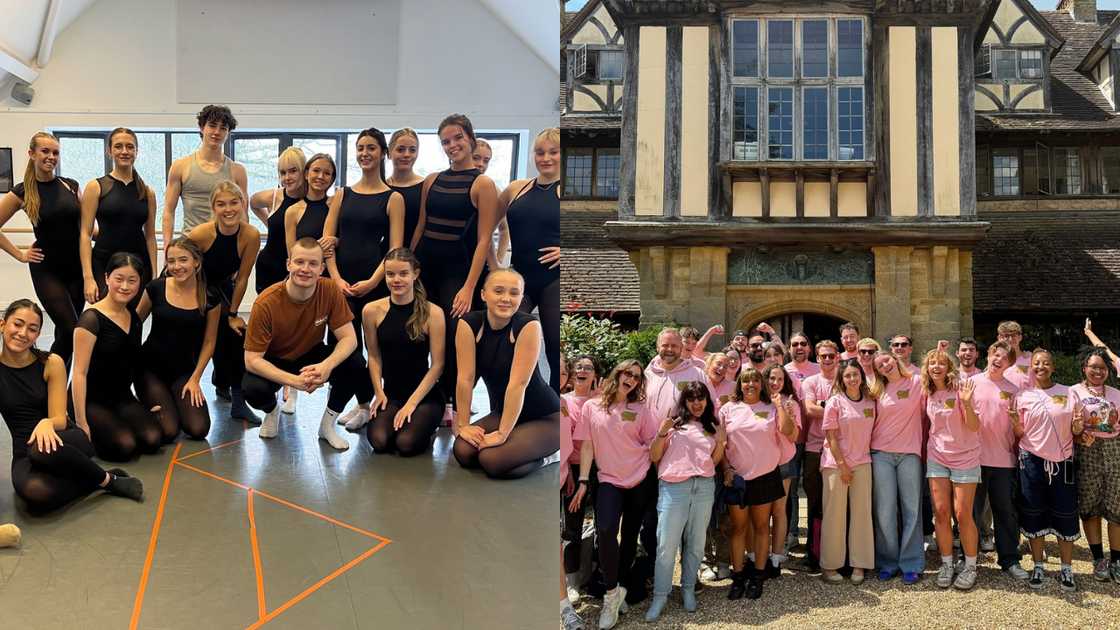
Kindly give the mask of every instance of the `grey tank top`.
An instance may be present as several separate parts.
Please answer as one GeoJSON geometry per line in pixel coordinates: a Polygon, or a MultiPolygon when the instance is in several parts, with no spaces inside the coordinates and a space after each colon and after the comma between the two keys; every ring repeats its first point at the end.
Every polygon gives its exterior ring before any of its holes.
{"type": "Polygon", "coordinates": [[[210,195],[213,189],[223,180],[232,179],[231,172],[232,160],[225,156],[221,168],[215,173],[208,173],[198,166],[197,154],[192,153],[188,176],[181,189],[181,198],[183,206],[183,227],[182,232],[185,234],[198,225],[210,220],[212,214],[210,206],[210,195]]]}

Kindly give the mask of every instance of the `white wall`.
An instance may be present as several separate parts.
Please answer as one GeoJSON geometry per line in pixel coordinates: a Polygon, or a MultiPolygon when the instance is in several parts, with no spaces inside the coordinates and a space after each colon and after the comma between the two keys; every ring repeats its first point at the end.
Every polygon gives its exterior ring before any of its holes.
{"type": "MultiPolygon", "coordinates": [[[[449,112],[469,114],[477,129],[523,131],[518,174],[533,175],[528,145],[539,130],[558,124],[557,100],[559,87],[555,72],[477,0],[407,0],[401,3],[397,105],[356,106],[345,103],[315,106],[230,104],[242,129],[355,129],[370,126],[432,128],[449,112]]],[[[93,4],[57,38],[50,63],[33,86],[37,94],[31,107],[21,107],[8,100],[0,103],[0,146],[12,146],[16,180],[20,182],[26,162],[26,142],[35,131],[45,128],[109,128],[122,125],[134,128],[193,128],[198,104],[179,104],[175,98],[176,75],[175,0],[101,0],[93,4]]],[[[300,41],[300,24],[292,23],[286,32],[260,32],[246,23],[244,35],[276,50],[277,64],[286,56],[315,54],[315,43],[300,41]]],[[[26,269],[0,252],[0,305],[33,294],[26,269]]],[[[29,227],[21,212],[7,225],[11,228],[29,227]]],[[[30,242],[28,234],[13,234],[12,239],[21,246],[30,242]]],[[[330,18],[331,0],[320,0],[325,20],[330,18]]],[[[243,69],[245,82],[255,81],[253,68],[243,69]]],[[[551,0],[530,0],[554,12],[551,0]]],[[[328,61],[322,71],[332,71],[328,61]]]]}

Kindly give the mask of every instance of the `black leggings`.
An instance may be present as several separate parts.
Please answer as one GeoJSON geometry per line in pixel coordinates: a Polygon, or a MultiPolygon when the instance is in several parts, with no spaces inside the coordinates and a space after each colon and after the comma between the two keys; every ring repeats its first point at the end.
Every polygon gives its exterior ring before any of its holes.
{"type": "Polygon", "coordinates": [[[367,427],[367,438],[374,451],[378,453],[389,453],[394,451],[401,456],[408,457],[422,454],[429,449],[434,434],[439,427],[444,412],[444,405],[440,396],[428,396],[419,404],[411,415],[411,419],[398,430],[393,430],[393,421],[403,402],[392,398],[383,410],[371,419],[367,427]]]}
{"type": "Polygon", "coordinates": [[[595,505],[595,521],[599,551],[599,561],[604,579],[604,584],[608,590],[615,588],[619,582],[627,580],[636,557],[638,537],[646,512],[656,503],[657,493],[656,477],[648,476],[634,488],[621,488],[609,483],[600,482],[595,505]],[[619,536],[621,524],[621,541],[619,536]]]}
{"type": "MultiPolygon", "coordinates": [[[[353,353],[332,371],[329,380],[330,389],[327,406],[329,410],[340,413],[353,395],[356,382],[362,378],[369,379],[368,372],[364,373],[353,353]]],[[[277,404],[276,393],[282,386],[254,373],[245,371],[242,383],[245,400],[252,407],[267,413],[273,412],[277,404]]],[[[331,350],[326,344],[320,344],[296,360],[287,360],[265,355],[265,359],[281,370],[293,374],[298,374],[302,367],[321,362],[331,354],[331,350]]]]}
{"type": "Polygon", "coordinates": [[[211,422],[206,401],[199,407],[194,406],[188,397],[182,397],[183,388],[189,379],[191,374],[185,374],[172,380],[167,380],[147,367],[138,372],[135,381],[137,391],[142,402],[149,409],[159,406],[159,412],[153,412],[156,416],[161,431],[163,443],[172,443],[181,431],[193,439],[204,439],[209,433],[211,422]]]}
{"type": "Polygon", "coordinates": [[[244,353],[244,336],[238,334],[229,326],[227,318],[223,316],[219,318],[218,331],[213,358],[212,384],[217,388],[224,388],[234,386],[242,381],[245,374],[244,353]]]}
{"type": "MultiPolygon", "coordinates": [[[[445,361],[438,385],[446,402],[451,403],[454,399],[457,375],[457,367],[455,341],[457,326],[459,319],[450,315],[456,293],[461,290],[466,280],[471,260],[467,259],[458,267],[442,262],[439,266],[432,262],[426,262],[421,261],[425,266],[422,272],[422,280],[427,293],[428,300],[441,308],[447,318],[445,330],[445,361]]],[[[480,298],[480,291],[486,276],[485,271],[480,276],[473,296],[470,310],[479,310],[485,307],[480,298]]]]}
{"type": "Polygon", "coordinates": [[[127,461],[140,454],[152,454],[158,452],[163,442],[163,434],[156,416],[144,406],[130,392],[111,402],[106,402],[86,399],[86,418],[89,426],[94,447],[99,458],[109,461],[127,461]]]}
{"type": "Polygon", "coordinates": [[[549,384],[559,395],[560,317],[561,313],[560,304],[560,284],[558,279],[543,287],[527,286],[520,310],[529,313],[536,307],[541,325],[547,362],[549,367],[549,384]]]}
{"type": "Polygon", "coordinates": [[[589,478],[588,489],[583,501],[575,513],[568,510],[574,491],[578,490],[579,465],[561,461],[560,465],[569,467],[570,476],[574,482],[572,495],[564,495],[562,486],[561,495],[563,520],[562,539],[564,543],[563,548],[563,561],[565,573],[577,573],[580,569],[581,563],[583,528],[587,506],[594,506],[598,491],[597,468],[593,462],[589,478]]]}
{"type": "Polygon", "coordinates": [[[80,270],[74,275],[70,273],[62,273],[42,263],[34,263],[29,265],[32,284],[39,301],[54,325],[54,341],[49,351],[58,354],[68,366],[71,359],[73,344],[73,334],[79,313],[83,310],[85,305],[83,280],[80,270]]]}
{"type": "MultiPolygon", "coordinates": [[[[461,438],[456,438],[453,447],[454,456],[463,468],[480,468],[491,478],[513,479],[526,476],[542,466],[544,458],[559,450],[559,425],[560,413],[558,411],[539,418],[529,419],[520,418],[504,443],[499,446],[479,450],[461,438]]],[[[495,432],[500,425],[501,411],[496,411],[471,424],[481,427],[486,433],[495,432]]]]}
{"type": "Polygon", "coordinates": [[[62,446],[48,454],[40,451],[36,445],[29,446],[26,456],[15,457],[12,462],[11,477],[16,494],[25,500],[29,511],[35,513],[49,512],[89,493],[98,488],[105,478],[106,472],[92,460],[94,449],[84,432],[75,426],[56,432],[62,440],[62,446]]]}
{"type": "MultiPolygon", "coordinates": [[[[362,310],[365,305],[377,299],[376,290],[372,290],[363,297],[347,297],[346,300],[354,316],[352,322],[356,337],[357,345],[352,355],[356,365],[360,366],[365,377],[356,380],[355,385],[354,396],[359,404],[367,404],[371,402],[374,396],[374,389],[369,376],[367,364],[363,354],[364,340],[362,329],[362,310]]],[[[327,337],[328,346],[332,351],[337,343],[333,333],[328,330],[327,337]]]]}

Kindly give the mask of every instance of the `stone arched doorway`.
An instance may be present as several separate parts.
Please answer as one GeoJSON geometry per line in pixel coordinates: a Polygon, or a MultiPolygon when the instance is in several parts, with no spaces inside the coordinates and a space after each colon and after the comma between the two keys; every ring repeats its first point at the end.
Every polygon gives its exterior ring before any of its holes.
{"type": "Polygon", "coordinates": [[[870,324],[862,314],[834,304],[824,305],[804,300],[800,303],[774,303],[753,309],[730,319],[737,322],[735,329],[749,330],[764,321],[772,325],[782,338],[788,342],[790,334],[799,331],[806,333],[814,344],[822,339],[830,339],[839,344],[839,326],[848,321],[856,323],[864,337],[870,334],[870,324]]]}

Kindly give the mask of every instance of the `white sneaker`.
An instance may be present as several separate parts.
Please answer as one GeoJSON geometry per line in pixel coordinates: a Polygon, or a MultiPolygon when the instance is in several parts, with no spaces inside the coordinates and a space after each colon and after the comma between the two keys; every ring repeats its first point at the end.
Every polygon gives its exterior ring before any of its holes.
{"type": "Polygon", "coordinates": [[[615,626],[618,620],[621,604],[625,601],[626,589],[621,586],[617,586],[616,588],[606,593],[599,619],[599,626],[600,630],[609,630],[615,626]]]}
{"type": "Polygon", "coordinates": [[[542,466],[546,466],[560,462],[560,452],[558,451],[544,458],[542,466]]]}
{"type": "Polygon", "coordinates": [[[953,585],[956,588],[960,590],[969,590],[975,585],[977,574],[977,570],[975,565],[966,565],[957,577],[953,585]]]}
{"type": "Polygon", "coordinates": [[[578,586],[575,585],[578,580],[578,573],[571,573],[565,575],[566,581],[566,587],[568,599],[571,604],[574,605],[579,602],[581,595],[578,586]]]}
{"type": "Polygon", "coordinates": [[[948,588],[952,585],[954,576],[954,570],[953,563],[949,562],[942,564],[938,572],[936,583],[939,588],[948,588]]]}
{"type": "Polygon", "coordinates": [[[297,396],[299,390],[289,387],[284,389],[287,391],[287,397],[284,401],[281,407],[281,413],[288,414],[290,415],[295,413],[297,396]]]}
{"type": "Polygon", "coordinates": [[[334,427],[334,418],[325,411],[319,429],[319,438],[324,440],[332,447],[340,451],[346,451],[349,447],[349,442],[341,435],[339,435],[334,427]]]}
{"type": "Polygon", "coordinates": [[[1024,569],[1023,569],[1019,563],[1016,563],[1003,570],[1008,574],[1013,577],[1020,580],[1027,580],[1030,578],[1030,574],[1024,569]]]}
{"type": "Polygon", "coordinates": [[[280,410],[279,405],[270,412],[265,415],[259,430],[259,437],[266,439],[276,438],[278,431],[278,427],[280,410]]]}
{"type": "Polygon", "coordinates": [[[370,416],[370,409],[358,406],[343,414],[338,417],[338,424],[344,425],[347,431],[356,431],[369,422],[370,416]]]}

